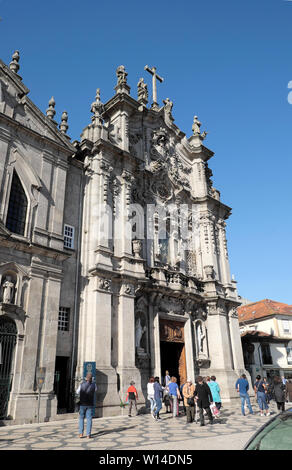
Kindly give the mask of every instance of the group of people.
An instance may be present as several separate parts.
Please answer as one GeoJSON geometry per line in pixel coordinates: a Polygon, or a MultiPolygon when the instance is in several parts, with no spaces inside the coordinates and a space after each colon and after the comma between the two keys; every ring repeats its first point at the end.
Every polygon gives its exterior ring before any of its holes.
{"type": "MultiPolygon", "coordinates": [[[[292,400],[292,381],[279,376],[274,376],[270,382],[265,378],[263,378],[259,375],[257,375],[254,385],[254,389],[260,411],[260,416],[270,416],[269,405],[270,399],[274,399],[277,405],[278,411],[285,411],[285,401],[292,400]]],[[[254,414],[248,393],[249,385],[245,374],[242,374],[236,383],[236,389],[240,396],[241,400],[241,411],[243,416],[245,416],[245,404],[246,404],[250,414],[254,414]]]]}
{"type": "MultiPolygon", "coordinates": [[[[209,423],[213,424],[215,418],[219,418],[222,405],[220,394],[220,389],[215,376],[197,377],[194,384],[190,378],[179,387],[175,376],[171,376],[167,370],[161,385],[159,377],[150,377],[147,387],[147,398],[150,403],[151,416],[157,421],[161,419],[159,415],[164,401],[167,413],[171,412],[173,418],[179,416],[179,400],[183,400],[183,407],[188,423],[196,422],[197,406],[199,410],[200,425],[205,426],[204,414],[208,415],[209,423]]],[[[276,401],[278,410],[285,411],[285,401],[292,401],[292,380],[287,381],[284,377],[275,376],[270,382],[258,375],[254,384],[254,388],[261,415],[270,416],[269,403],[272,398],[276,401]]],[[[85,381],[80,384],[76,393],[80,396],[79,428],[79,438],[84,437],[84,419],[86,416],[86,432],[87,438],[91,438],[92,419],[94,412],[94,400],[97,387],[92,378],[92,374],[88,373],[85,381]]],[[[250,414],[254,414],[249,395],[249,383],[244,373],[236,382],[235,387],[241,399],[241,412],[244,417],[246,404],[250,414]]],[[[131,381],[127,393],[126,401],[129,405],[129,417],[131,417],[133,406],[137,410],[138,393],[134,381],[131,381]]]]}
{"type": "Polygon", "coordinates": [[[195,421],[196,407],[199,407],[200,426],[204,426],[204,412],[207,414],[210,424],[213,424],[214,418],[219,416],[219,411],[221,407],[220,389],[215,376],[205,378],[198,376],[195,383],[189,379],[179,387],[177,383],[177,378],[169,375],[167,370],[162,384],[161,385],[159,377],[150,377],[147,387],[147,398],[150,403],[150,409],[152,417],[157,421],[161,419],[159,415],[162,408],[162,403],[164,402],[167,413],[171,412],[173,418],[179,416],[179,401],[182,400],[185,414],[187,418],[187,422],[191,423],[195,421]],[[214,410],[213,414],[210,407],[214,410]]]}

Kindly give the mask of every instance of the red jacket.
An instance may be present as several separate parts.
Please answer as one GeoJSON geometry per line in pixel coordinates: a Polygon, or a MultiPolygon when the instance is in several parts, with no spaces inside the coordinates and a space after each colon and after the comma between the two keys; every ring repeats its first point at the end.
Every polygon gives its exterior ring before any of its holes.
{"type": "Polygon", "coordinates": [[[138,394],[136,388],[132,385],[128,388],[127,393],[126,401],[129,399],[127,398],[134,399],[138,399],[138,394]],[[132,395],[133,394],[135,395],[132,395]]]}

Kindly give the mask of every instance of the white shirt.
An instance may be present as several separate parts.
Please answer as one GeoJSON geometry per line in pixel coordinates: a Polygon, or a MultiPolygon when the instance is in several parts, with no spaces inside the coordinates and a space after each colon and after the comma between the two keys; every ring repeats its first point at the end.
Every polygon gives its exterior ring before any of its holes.
{"type": "Polygon", "coordinates": [[[147,393],[148,397],[154,398],[154,383],[148,383],[147,386],[147,393]]]}

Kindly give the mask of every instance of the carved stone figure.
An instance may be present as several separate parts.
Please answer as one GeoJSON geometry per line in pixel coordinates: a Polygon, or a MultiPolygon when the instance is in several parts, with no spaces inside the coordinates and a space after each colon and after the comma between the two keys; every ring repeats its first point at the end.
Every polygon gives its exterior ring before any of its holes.
{"type": "Polygon", "coordinates": [[[142,327],[140,317],[138,317],[136,321],[135,328],[135,344],[137,349],[140,348],[141,340],[146,330],[146,326],[142,327]]]}
{"type": "Polygon", "coordinates": [[[125,69],[124,65],[122,65],[118,67],[116,71],[117,81],[117,85],[119,86],[123,85],[127,83],[127,78],[126,78],[128,74],[127,73],[125,70],[125,69]]]}
{"type": "Polygon", "coordinates": [[[198,350],[199,353],[203,353],[204,349],[203,344],[205,336],[205,334],[203,334],[203,331],[201,322],[197,322],[196,327],[196,334],[197,338],[198,350]]]}
{"type": "Polygon", "coordinates": [[[143,78],[140,78],[140,79],[137,85],[138,93],[138,102],[140,102],[146,104],[147,104],[148,100],[148,91],[147,84],[145,83],[143,78]]]}
{"type": "Polygon", "coordinates": [[[14,284],[12,281],[12,280],[11,276],[7,276],[6,279],[6,280],[3,284],[2,289],[3,287],[3,303],[12,303],[13,296],[14,292],[14,284]]]}

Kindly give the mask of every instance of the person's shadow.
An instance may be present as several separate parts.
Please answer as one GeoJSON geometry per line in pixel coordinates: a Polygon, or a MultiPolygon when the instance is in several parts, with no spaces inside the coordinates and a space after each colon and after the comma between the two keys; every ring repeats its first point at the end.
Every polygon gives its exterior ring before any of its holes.
{"type": "Polygon", "coordinates": [[[107,430],[102,430],[93,434],[91,434],[91,437],[98,437],[113,433],[120,432],[131,429],[133,429],[137,426],[131,426],[127,427],[121,427],[113,429],[107,430]]]}

